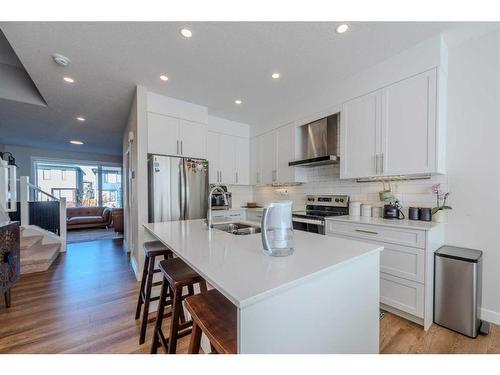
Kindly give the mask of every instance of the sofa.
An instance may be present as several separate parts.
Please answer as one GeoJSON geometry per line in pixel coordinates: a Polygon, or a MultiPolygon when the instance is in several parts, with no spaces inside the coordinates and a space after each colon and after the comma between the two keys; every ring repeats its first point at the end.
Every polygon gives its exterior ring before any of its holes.
{"type": "Polygon", "coordinates": [[[69,230],[73,229],[94,228],[106,228],[111,226],[112,220],[112,209],[105,207],[67,207],[67,215],[66,219],[67,223],[67,229],[69,230]]]}

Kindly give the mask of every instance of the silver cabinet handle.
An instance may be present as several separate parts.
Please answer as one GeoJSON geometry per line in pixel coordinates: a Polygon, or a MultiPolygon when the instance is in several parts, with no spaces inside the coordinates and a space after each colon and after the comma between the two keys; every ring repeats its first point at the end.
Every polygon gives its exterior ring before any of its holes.
{"type": "Polygon", "coordinates": [[[238,185],[238,172],[236,172],[235,175],[236,182],[238,185]]]}
{"type": "Polygon", "coordinates": [[[181,147],[181,151],[180,154],[183,155],[183,140],[181,140],[180,143],[181,147]]]}
{"type": "Polygon", "coordinates": [[[357,232],[368,234],[378,235],[378,232],[366,230],[356,229],[354,230],[357,232]]]}
{"type": "Polygon", "coordinates": [[[384,153],[380,154],[380,159],[381,161],[380,166],[381,164],[380,168],[381,172],[379,173],[383,174],[384,172],[384,154],[382,154],[384,153]]]}
{"type": "Polygon", "coordinates": [[[376,174],[379,174],[379,154],[375,154],[375,164],[376,174]]]}
{"type": "Polygon", "coordinates": [[[222,182],[222,171],[218,172],[220,173],[220,181],[218,182],[222,182]]]}
{"type": "Polygon", "coordinates": [[[276,180],[276,170],[273,170],[272,173],[272,181],[275,182],[276,180]]]}
{"type": "Polygon", "coordinates": [[[176,149],[176,154],[180,154],[179,151],[179,140],[177,140],[176,145],[177,146],[176,149]]]}

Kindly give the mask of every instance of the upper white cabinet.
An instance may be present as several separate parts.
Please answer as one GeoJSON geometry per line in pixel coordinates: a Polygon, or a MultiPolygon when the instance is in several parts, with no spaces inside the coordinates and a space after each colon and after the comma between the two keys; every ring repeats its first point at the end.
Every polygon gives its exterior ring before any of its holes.
{"type": "Polygon", "coordinates": [[[208,131],[207,139],[207,157],[209,161],[209,182],[212,183],[238,184],[249,185],[249,138],[239,137],[208,131]]]}
{"type": "Polygon", "coordinates": [[[428,173],[434,172],[436,167],[436,71],[430,71],[397,83],[382,90],[382,117],[381,174],[386,175],[428,173]]]}
{"type": "Polygon", "coordinates": [[[341,159],[340,178],[354,178],[432,173],[443,173],[444,160],[437,160],[445,154],[439,150],[444,141],[443,132],[439,127],[446,125],[437,123],[440,117],[438,103],[445,103],[445,98],[438,98],[438,81],[437,70],[433,69],[401,81],[374,92],[344,103],[341,115],[341,159]]]}
{"type": "Polygon", "coordinates": [[[341,118],[341,143],[340,178],[354,178],[378,175],[377,156],[379,153],[380,144],[381,100],[381,92],[376,92],[368,94],[345,103],[342,107],[341,118]]]}
{"type": "Polygon", "coordinates": [[[235,153],[235,184],[250,185],[250,173],[249,169],[250,163],[250,147],[248,138],[238,137],[234,137],[235,153]]]}
{"type": "Polygon", "coordinates": [[[250,139],[250,184],[255,185],[261,183],[261,156],[260,151],[261,147],[260,142],[260,137],[254,137],[250,139]]]}
{"type": "Polygon", "coordinates": [[[252,138],[251,143],[251,184],[258,184],[287,183],[300,182],[304,182],[304,170],[300,168],[295,168],[288,165],[289,162],[295,160],[296,127],[293,124],[281,127],[274,131],[252,138]]]}
{"type": "Polygon", "coordinates": [[[203,124],[154,113],[148,112],[148,153],[181,156],[196,158],[206,158],[207,154],[206,146],[207,142],[207,126],[203,124]]]}

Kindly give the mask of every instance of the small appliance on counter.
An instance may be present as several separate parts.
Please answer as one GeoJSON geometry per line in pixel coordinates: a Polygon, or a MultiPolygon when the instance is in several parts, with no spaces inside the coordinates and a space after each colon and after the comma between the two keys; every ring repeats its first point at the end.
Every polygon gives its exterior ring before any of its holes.
{"type": "MultiPolygon", "coordinates": [[[[220,210],[231,209],[232,207],[232,193],[228,192],[227,186],[223,185],[216,185],[218,186],[222,188],[222,189],[225,193],[227,201],[227,205],[225,202],[224,195],[222,192],[217,191],[213,193],[211,201],[212,209],[213,210],[220,210]]],[[[215,185],[210,184],[209,190],[210,189],[212,189],[215,185]]]]}
{"type": "Polygon", "coordinates": [[[409,207],[408,216],[409,220],[420,220],[420,208],[416,207],[409,207]]]}
{"type": "Polygon", "coordinates": [[[263,211],[261,223],[261,234],[264,253],[267,255],[279,257],[287,256],[292,254],[294,249],[293,244],[292,201],[281,201],[267,204],[263,211]]]}
{"type": "Polygon", "coordinates": [[[405,219],[405,216],[401,209],[402,207],[399,202],[399,201],[396,200],[393,204],[391,201],[391,203],[384,205],[383,212],[383,218],[388,219],[405,219]]]}
{"type": "Polygon", "coordinates": [[[360,216],[361,214],[361,203],[356,201],[351,201],[349,204],[349,214],[352,216],[360,216]]]}
{"type": "Polygon", "coordinates": [[[364,217],[371,217],[372,215],[372,205],[368,204],[362,204],[361,207],[361,216],[364,217]]]}
{"type": "Polygon", "coordinates": [[[428,222],[432,221],[432,212],[431,208],[420,208],[420,213],[419,220],[424,221],[428,221],[428,222]]]}

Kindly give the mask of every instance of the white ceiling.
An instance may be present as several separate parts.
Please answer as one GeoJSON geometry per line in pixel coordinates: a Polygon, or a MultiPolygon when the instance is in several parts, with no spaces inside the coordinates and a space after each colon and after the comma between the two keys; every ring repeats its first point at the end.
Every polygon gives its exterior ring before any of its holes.
{"type": "Polygon", "coordinates": [[[339,80],[354,74],[451,27],[449,23],[412,23],[368,22],[352,23],[348,33],[339,35],[334,32],[337,23],[311,22],[263,23],[259,22],[145,23],[17,23],[0,23],[2,30],[48,105],[42,107],[0,99],[0,142],[81,151],[120,154],[122,130],[125,125],[135,86],[139,83],[151,91],[209,107],[209,114],[245,123],[271,126],[283,124],[293,120],[300,102],[317,91],[322,92],[339,80]],[[57,66],[51,58],[52,53],[60,53],[72,59],[68,68],[57,66]],[[178,35],[181,27],[189,27],[194,34],[190,40],[178,35]],[[85,141],[84,147],[67,144],[70,138],[85,141]],[[68,86],[61,78],[66,75],[73,77],[77,83],[68,86]],[[166,84],[158,79],[161,73],[168,74],[169,80],[166,84]],[[277,70],[281,75],[280,80],[272,80],[270,76],[277,70]],[[79,114],[88,120],[82,124],[74,119],[79,114]],[[235,98],[244,100],[241,106],[234,105],[235,98]]]}

